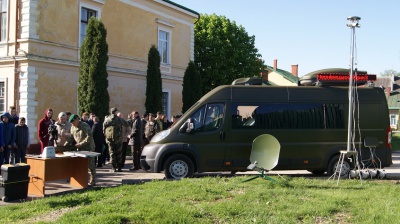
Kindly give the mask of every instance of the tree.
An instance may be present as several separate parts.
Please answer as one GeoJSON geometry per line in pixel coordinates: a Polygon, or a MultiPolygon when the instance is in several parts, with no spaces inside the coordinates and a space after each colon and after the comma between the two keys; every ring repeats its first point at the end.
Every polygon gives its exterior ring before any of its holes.
{"type": "Polygon", "coordinates": [[[237,26],[235,22],[232,22],[224,16],[218,16],[214,14],[210,15],[204,14],[200,18],[195,24],[195,47],[194,49],[195,63],[202,78],[203,88],[202,86],[203,94],[218,86],[229,84],[237,78],[258,76],[263,68],[263,62],[260,55],[254,45],[255,37],[248,35],[245,29],[241,26],[237,26]]]}
{"type": "Polygon", "coordinates": [[[108,75],[107,71],[108,53],[108,45],[106,41],[107,32],[104,24],[95,17],[91,17],[86,31],[86,36],[80,48],[80,60],[78,94],[78,109],[80,113],[87,112],[93,112],[102,119],[108,114],[109,108],[109,102],[110,100],[108,90],[108,75]]]}
{"type": "Polygon", "coordinates": [[[195,65],[193,61],[190,61],[187,68],[186,69],[183,80],[182,98],[183,104],[182,109],[182,113],[184,113],[196,102],[201,98],[202,94],[202,84],[201,77],[196,70],[195,65]]]}
{"type": "Polygon", "coordinates": [[[146,96],[145,107],[147,113],[155,113],[162,110],[162,83],[160,67],[160,56],[158,51],[155,45],[152,45],[149,51],[148,58],[147,75],[146,79],[147,83],[146,90],[146,96]]]}
{"type": "Polygon", "coordinates": [[[386,70],[379,75],[382,76],[392,76],[390,75],[400,76],[400,72],[398,72],[392,69],[387,69],[389,70],[386,70]]]}

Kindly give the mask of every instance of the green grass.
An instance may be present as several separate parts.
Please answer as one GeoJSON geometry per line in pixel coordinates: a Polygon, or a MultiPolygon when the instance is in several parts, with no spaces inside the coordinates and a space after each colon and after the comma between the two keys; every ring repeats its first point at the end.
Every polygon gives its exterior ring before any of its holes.
{"type": "Polygon", "coordinates": [[[399,151],[400,149],[400,132],[394,132],[392,135],[391,146],[392,144],[392,150],[395,151],[399,151]]]}
{"type": "Polygon", "coordinates": [[[0,207],[0,223],[94,223],[98,224],[103,223],[400,223],[398,196],[400,191],[399,180],[373,180],[363,181],[342,179],[337,187],[336,181],[330,181],[323,179],[312,179],[284,177],[285,179],[274,178],[287,184],[287,186],[275,184],[260,178],[246,183],[241,182],[249,177],[241,176],[229,178],[212,177],[189,179],[178,181],[154,181],[139,185],[125,185],[113,188],[95,189],[59,196],[54,196],[28,202],[0,207]]]}

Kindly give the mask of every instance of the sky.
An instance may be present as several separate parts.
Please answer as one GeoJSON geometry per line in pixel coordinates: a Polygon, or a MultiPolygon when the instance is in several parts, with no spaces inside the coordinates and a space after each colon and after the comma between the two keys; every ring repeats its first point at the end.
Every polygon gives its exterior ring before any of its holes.
{"type": "Polygon", "coordinates": [[[352,29],[347,27],[349,15],[361,17],[359,23],[361,27],[355,29],[354,62],[354,67],[372,74],[380,75],[386,70],[394,70],[400,73],[400,1],[396,0],[274,0],[171,0],[174,2],[202,14],[214,14],[225,17],[244,27],[249,36],[255,36],[255,45],[266,65],[273,66],[273,60],[277,59],[278,68],[291,72],[291,65],[298,65],[299,76],[318,70],[328,68],[350,68],[351,64],[352,38],[352,29]]]}

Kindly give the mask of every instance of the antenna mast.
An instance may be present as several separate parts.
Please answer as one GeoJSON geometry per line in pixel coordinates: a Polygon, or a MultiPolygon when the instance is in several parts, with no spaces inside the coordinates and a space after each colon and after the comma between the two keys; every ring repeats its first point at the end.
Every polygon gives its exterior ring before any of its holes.
{"type": "Polygon", "coordinates": [[[351,44],[351,64],[350,68],[349,87],[349,103],[348,124],[348,131],[347,148],[347,152],[351,151],[352,130],[353,116],[352,118],[353,110],[353,95],[354,97],[353,90],[354,60],[355,40],[355,28],[359,28],[360,27],[359,23],[360,17],[354,16],[352,16],[347,18],[348,22],[347,26],[351,29],[352,33],[351,44]]]}

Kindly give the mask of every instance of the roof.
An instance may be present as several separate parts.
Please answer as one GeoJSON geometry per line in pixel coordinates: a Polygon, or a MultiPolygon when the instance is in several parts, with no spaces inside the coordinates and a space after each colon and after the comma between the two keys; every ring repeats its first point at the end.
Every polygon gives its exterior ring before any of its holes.
{"type": "Polygon", "coordinates": [[[274,69],[274,67],[270,66],[267,65],[266,67],[266,71],[267,70],[274,72],[275,72],[280,75],[292,82],[297,84],[299,80],[299,77],[296,76],[289,72],[278,68],[279,69],[274,69]]]}
{"type": "Polygon", "coordinates": [[[387,97],[387,101],[389,109],[400,109],[400,77],[396,76],[393,77],[393,85],[392,82],[392,77],[388,76],[383,76],[385,77],[378,77],[376,83],[375,81],[375,86],[381,86],[385,88],[391,88],[391,92],[389,97],[387,97]]]}
{"type": "Polygon", "coordinates": [[[200,14],[197,12],[193,10],[183,6],[174,2],[167,0],[163,0],[163,1],[178,7],[185,10],[195,14],[199,16],[200,14]]]}
{"type": "Polygon", "coordinates": [[[391,109],[400,109],[400,93],[398,92],[396,92],[393,96],[391,92],[391,95],[387,98],[388,108],[391,109]]]}

